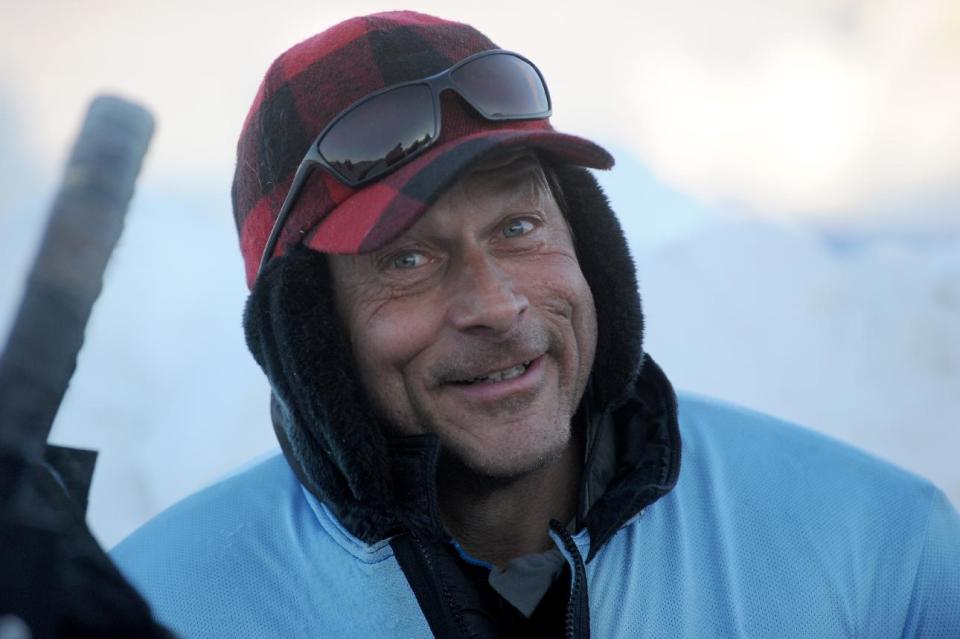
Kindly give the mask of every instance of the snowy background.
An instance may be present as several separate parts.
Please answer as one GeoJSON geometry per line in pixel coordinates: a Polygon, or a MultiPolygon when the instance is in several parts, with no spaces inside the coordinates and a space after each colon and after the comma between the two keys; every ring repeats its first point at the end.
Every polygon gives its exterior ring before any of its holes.
{"type": "MultiPolygon", "coordinates": [[[[595,2],[587,4],[492,2],[482,10],[438,2],[417,2],[415,8],[476,24],[501,46],[520,51],[540,65],[554,94],[556,128],[589,136],[613,151],[619,165],[601,178],[623,220],[637,259],[648,322],[647,346],[678,387],[745,404],[829,433],[930,478],[960,502],[960,183],[960,6],[952,0],[766,0],[595,2]]],[[[107,90],[138,100],[154,110],[159,126],[72,383],[54,429],[54,441],[101,450],[89,511],[94,532],[109,547],[159,510],[276,445],[268,420],[266,383],[244,346],[239,320],[246,293],[229,200],[235,140],[262,73],[281,50],[350,14],[293,0],[265,4],[39,0],[4,7],[0,38],[0,335],[7,332],[68,150],[92,94],[107,90]]],[[[354,2],[349,13],[388,9],[382,2],[354,2]]]]}

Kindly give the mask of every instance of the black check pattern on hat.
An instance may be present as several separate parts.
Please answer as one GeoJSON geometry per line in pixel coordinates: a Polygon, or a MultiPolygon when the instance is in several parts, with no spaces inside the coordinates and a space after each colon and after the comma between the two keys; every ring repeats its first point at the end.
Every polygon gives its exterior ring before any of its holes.
{"type": "MultiPolygon", "coordinates": [[[[356,101],[386,87],[436,74],[473,54],[498,48],[491,40],[471,26],[413,12],[391,12],[350,19],[297,44],[277,58],[267,72],[245,122],[240,138],[232,193],[234,214],[245,264],[248,287],[253,285],[267,240],[298,167],[310,145],[333,118],[356,101]]],[[[493,121],[483,118],[459,96],[447,92],[441,96],[442,128],[434,144],[422,155],[379,180],[357,189],[347,187],[323,169],[312,171],[281,229],[272,256],[283,254],[290,246],[304,242],[319,251],[351,253],[364,251],[411,225],[448,183],[452,172],[443,170],[438,153],[458,149],[461,141],[471,143],[457,152],[456,167],[465,168],[475,153],[486,152],[495,138],[514,146],[523,143],[557,155],[561,160],[604,169],[613,164],[608,153],[588,141],[554,132],[547,119],[493,121]],[[481,144],[472,142],[475,136],[491,136],[491,142],[481,144]],[[429,180],[437,169],[440,180],[429,180]]]]}
{"type": "MultiPolygon", "coordinates": [[[[430,75],[473,53],[496,47],[490,40],[470,26],[410,12],[394,12],[356,18],[341,23],[296,45],[277,58],[265,76],[239,139],[237,162],[232,192],[235,221],[241,236],[241,246],[246,263],[259,259],[256,248],[262,248],[271,224],[265,219],[253,225],[248,219],[253,213],[275,217],[294,173],[308,146],[332,118],[353,102],[386,86],[430,75]]],[[[295,211],[285,229],[281,245],[301,239],[301,231],[311,226],[331,208],[350,195],[350,191],[313,176],[310,181],[310,212],[295,211]]]]}
{"type": "MultiPolygon", "coordinates": [[[[436,73],[452,65],[457,60],[452,60],[436,48],[432,47],[412,28],[399,28],[387,33],[380,31],[373,31],[367,36],[383,82],[383,86],[390,86],[436,73]],[[410,77],[411,70],[419,70],[418,75],[410,77]]],[[[490,48],[496,48],[491,44],[490,48]]]]}

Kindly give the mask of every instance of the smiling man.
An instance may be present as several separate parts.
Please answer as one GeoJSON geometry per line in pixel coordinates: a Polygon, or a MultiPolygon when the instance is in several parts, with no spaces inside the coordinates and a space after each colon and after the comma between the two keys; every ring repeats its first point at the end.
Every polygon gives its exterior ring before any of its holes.
{"type": "Polygon", "coordinates": [[[432,433],[440,437],[443,482],[437,484],[442,516],[450,531],[476,556],[502,566],[514,557],[543,550],[551,517],[573,517],[583,444],[572,440],[572,421],[590,376],[596,344],[596,319],[592,293],[579,267],[571,233],[536,156],[526,154],[479,167],[448,189],[408,231],[382,249],[366,255],[329,257],[337,305],[345,321],[360,380],[378,411],[399,433],[432,433]]]}
{"type": "Polygon", "coordinates": [[[543,76],[530,60],[499,48],[472,27],[406,11],[350,19],[289,49],[268,70],[240,136],[233,202],[251,293],[243,321],[249,346],[271,383],[273,425],[283,452],[172,507],[119,546],[113,555],[167,625],[187,637],[564,637],[956,637],[960,631],[960,521],[945,497],[927,482],[810,432],[754,413],[697,398],[677,397],[663,372],[642,348],[642,319],[634,266],[619,224],[588,168],[611,168],[610,155],[592,142],[555,131],[548,122],[553,108],[543,76]]]}

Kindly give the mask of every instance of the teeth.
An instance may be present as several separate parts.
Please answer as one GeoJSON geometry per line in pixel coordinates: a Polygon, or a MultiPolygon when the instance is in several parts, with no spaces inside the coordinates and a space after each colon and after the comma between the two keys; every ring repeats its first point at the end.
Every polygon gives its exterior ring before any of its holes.
{"type": "Polygon", "coordinates": [[[467,384],[486,383],[493,383],[512,379],[520,376],[528,369],[529,361],[511,368],[496,372],[486,376],[475,378],[466,382],[467,384]]]}

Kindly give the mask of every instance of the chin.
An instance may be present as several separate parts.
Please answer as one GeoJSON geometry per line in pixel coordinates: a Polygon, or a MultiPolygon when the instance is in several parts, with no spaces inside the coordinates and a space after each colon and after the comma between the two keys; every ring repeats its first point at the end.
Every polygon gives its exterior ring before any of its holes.
{"type": "Polygon", "coordinates": [[[464,472],[475,477],[504,482],[519,479],[551,465],[562,457],[571,443],[569,421],[561,428],[553,429],[549,432],[528,432],[524,438],[508,437],[498,442],[484,442],[484,446],[470,445],[440,437],[443,443],[445,464],[450,470],[464,472]]]}

